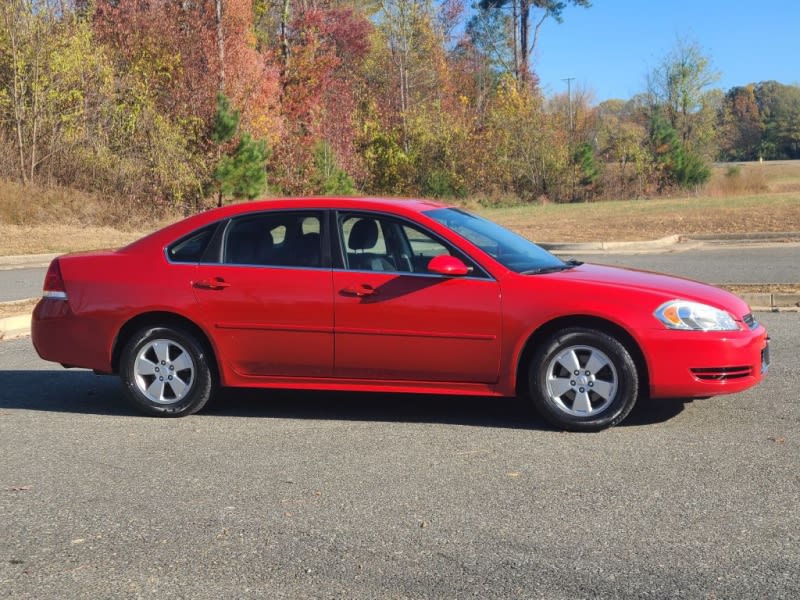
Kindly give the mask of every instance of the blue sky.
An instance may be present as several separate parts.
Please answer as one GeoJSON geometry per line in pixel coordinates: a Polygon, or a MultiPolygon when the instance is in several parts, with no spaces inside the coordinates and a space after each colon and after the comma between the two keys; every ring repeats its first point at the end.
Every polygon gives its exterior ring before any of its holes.
{"type": "Polygon", "coordinates": [[[741,0],[593,0],[591,9],[569,6],[565,11],[562,25],[550,19],[543,26],[537,51],[532,63],[546,95],[567,91],[563,78],[574,77],[572,84],[593,91],[595,103],[611,98],[627,98],[644,91],[646,74],[674,47],[678,36],[694,40],[712,60],[715,69],[722,76],[716,86],[726,90],[733,86],[774,79],[785,84],[800,84],[800,0],[778,0],[759,3],[741,0]]]}

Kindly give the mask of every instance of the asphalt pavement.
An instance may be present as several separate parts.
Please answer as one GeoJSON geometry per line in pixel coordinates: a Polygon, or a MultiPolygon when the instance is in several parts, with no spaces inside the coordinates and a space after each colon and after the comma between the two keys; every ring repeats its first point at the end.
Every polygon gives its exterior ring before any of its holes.
{"type": "MultiPolygon", "coordinates": [[[[137,416],[125,403],[118,379],[62,369],[38,358],[26,338],[0,344],[0,597],[41,599],[82,598],[444,598],[665,598],[800,598],[800,436],[800,408],[795,391],[799,376],[800,320],[791,313],[758,313],[772,336],[773,366],[762,385],[745,393],[690,403],[667,401],[638,406],[624,425],[598,434],[571,434],[549,430],[522,401],[396,395],[231,391],[204,413],[176,421],[137,416]]],[[[735,247],[675,243],[665,248],[558,248],[557,253],[589,261],[662,271],[718,283],[798,283],[798,244],[735,247]]],[[[8,298],[38,296],[49,257],[0,274],[0,291],[8,298]]]]}
{"type": "MultiPolygon", "coordinates": [[[[639,254],[587,253],[576,254],[577,258],[586,262],[628,267],[661,272],[716,284],[729,284],[800,283],[800,244],[793,243],[759,247],[744,246],[738,247],[703,246],[684,249],[678,245],[668,252],[639,254]]],[[[559,255],[565,258],[575,253],[559,251],[559,255]]]]}
{"type": "Polygon", "coordinates": [[[0,302],[6,302],[20,300],[40,296],[42,291],[42,286],[46,271],[46,267],[28,267],[22,268],[0,270],[0,302]]]}
{"type": "Polygon", "coordinates": [[[141,417],[126,407],[118,379],[62,369],[37,358],[27,339],[0,343],[0,597],[42,600],[72,598],[463,599],[800,599],[800,405],[795,388],[800,375],[800,321],[794,313],[760,314],[772,337],[773,365],[764,383],[749,392],[690,403],[662,401],[639,406],[624,425],[596,434],[560,433],[547,428],[519,401],[434,397],[291,392],[233,392],[201,414],[177,420],[141,417]]]}

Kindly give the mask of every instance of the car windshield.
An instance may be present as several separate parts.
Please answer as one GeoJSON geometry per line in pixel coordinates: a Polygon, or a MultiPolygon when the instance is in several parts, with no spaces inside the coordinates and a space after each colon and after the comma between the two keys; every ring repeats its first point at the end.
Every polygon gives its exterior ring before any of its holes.
{"type": "Polygon", "coordinates": [[[532,274],[556,271],[571,268],[572,264],[566,263],[535,244],[495,223],[459,209],[451,208],[428,210],[424,214],[444,225],[480,248],[504,266],[519,273],[532,274]]]}

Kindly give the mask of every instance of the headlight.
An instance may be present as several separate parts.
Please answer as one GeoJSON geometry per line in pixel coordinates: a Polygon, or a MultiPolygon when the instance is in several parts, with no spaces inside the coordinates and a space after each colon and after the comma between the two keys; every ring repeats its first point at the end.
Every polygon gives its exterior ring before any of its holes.
{"type": "Polygon", "coordinates": [[[729,313],[701,303],[677,300],[673,300],[663,304],[655,311],[654,316],[666,326],[671,329],[701,331],[732,331],[740,329],[733,317],[729,313]]]}

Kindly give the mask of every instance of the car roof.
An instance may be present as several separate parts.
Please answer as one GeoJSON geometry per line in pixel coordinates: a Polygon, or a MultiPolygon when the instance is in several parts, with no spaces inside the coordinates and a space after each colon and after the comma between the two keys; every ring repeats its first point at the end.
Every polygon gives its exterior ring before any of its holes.
{"type": "Polygon", "coordinates": [[[421,199],[388,198],[372,197],[327,197],[310,197],[267,199],[230,205],[220,209],[216,209],[207,212],[212,213],[218,212],[220,215],[229,216],[264,210],[295,208],[308,209],[312,208],[327,209],[365,209],[372,210],[387,209],[391,212],[419,212],[448,206],[442,203],[421,199]]]}

